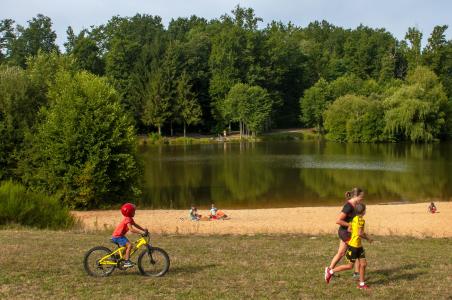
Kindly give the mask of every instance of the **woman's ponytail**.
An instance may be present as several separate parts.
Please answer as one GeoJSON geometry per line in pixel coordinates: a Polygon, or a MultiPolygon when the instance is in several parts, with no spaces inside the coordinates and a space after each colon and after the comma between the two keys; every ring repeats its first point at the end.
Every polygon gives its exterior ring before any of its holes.
{"type": "Polygon", "coordinates": [[[345,194],[345,196],[346,200],[350,200],[351,198],[356,197],[362,194],[363,192],[364,191],[360,188],[356,187],[351,190],[352,191],[347,191],[345,194]]]}

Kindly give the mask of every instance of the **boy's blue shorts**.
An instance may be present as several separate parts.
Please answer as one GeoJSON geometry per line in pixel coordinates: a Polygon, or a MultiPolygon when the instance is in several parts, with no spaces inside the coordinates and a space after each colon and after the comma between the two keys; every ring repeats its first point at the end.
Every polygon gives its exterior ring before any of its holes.
{"type": "Polygon", "coordinates": [[[119,244],[121,246],[125,246],[128,241],[129,243],[129,240],[124,236],[120,236],[122,237],[112,237],[111,241],[112,240],[115,243],[119,244]]]}

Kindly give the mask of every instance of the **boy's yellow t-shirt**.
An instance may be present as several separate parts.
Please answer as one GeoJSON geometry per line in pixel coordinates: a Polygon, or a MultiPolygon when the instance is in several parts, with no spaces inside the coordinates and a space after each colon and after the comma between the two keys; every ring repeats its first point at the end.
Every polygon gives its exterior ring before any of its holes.
{"type": "Polygon", "coordinates": [[[351,238],[349,242],[348,241],[348,245],[357,248],[362,247],[361,238],[359,235],[359,229],[362,229],[362,232],[364,232],[364,226],[365,222],[362,216],[355,216],[352,220],[350,224],[351,224],[351,238]]]}

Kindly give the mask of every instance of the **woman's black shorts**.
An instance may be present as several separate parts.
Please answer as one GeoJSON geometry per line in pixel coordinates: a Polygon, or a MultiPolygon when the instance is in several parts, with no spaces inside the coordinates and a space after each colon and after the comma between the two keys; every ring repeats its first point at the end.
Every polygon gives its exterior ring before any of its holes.
{"type": "Polygon", "coordinates": [[[363,247],[356,248],[354,247],[349,246],[346,252],[346,258],[349,262],[353,263],[357,260],[355,259],[361,259],[365,258],[365,252],[363,248],[363,247]]]}
{"type": "Polygon", "coordinates": [[[348,243],[348,241],[349,241],[351,237],[351,233],[347,230],[339,229],[338,231],[338,235],[341,240],[346,243],[348,243]]]}

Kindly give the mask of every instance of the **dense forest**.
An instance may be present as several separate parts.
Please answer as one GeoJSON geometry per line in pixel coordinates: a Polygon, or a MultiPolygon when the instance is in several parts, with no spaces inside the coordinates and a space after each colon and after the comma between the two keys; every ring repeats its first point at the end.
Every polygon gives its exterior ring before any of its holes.
{"type": "Polygon", "coordinates": [[[137,157],[135,138],[137,133],[181,134],[186,132],[217,133],[229,128],[254,135],[273,128],[314,127],[328,139],[344,142],[430,142],[450,138],[452,134],[452,41],[446,39],[447,25],[437,25],[429,36],[426,45],[422,47],[422,33],[416,28],[408,28],[404,40],[399,40],[383,28],[376,29],[361,25],[354,29],[345,29],[323,21],[315,21],[304,27],[273,21],[264,26],[252,9],[237,6],[231,13],[212,20],[196,17],[172,19],[166,28],[159,16],[140,14],[130,17],[113,16],[106,24],[75,32],[68,26],[64,49],[59,49],[51,19],[39,14],[23,26],[10,19],[0,19],[0,180],[13,178],[31,189],[56,194],[71,207],[97,207],[107,199],[114,202],[119,196],[139,194],[140,163],[137,157]]]}

